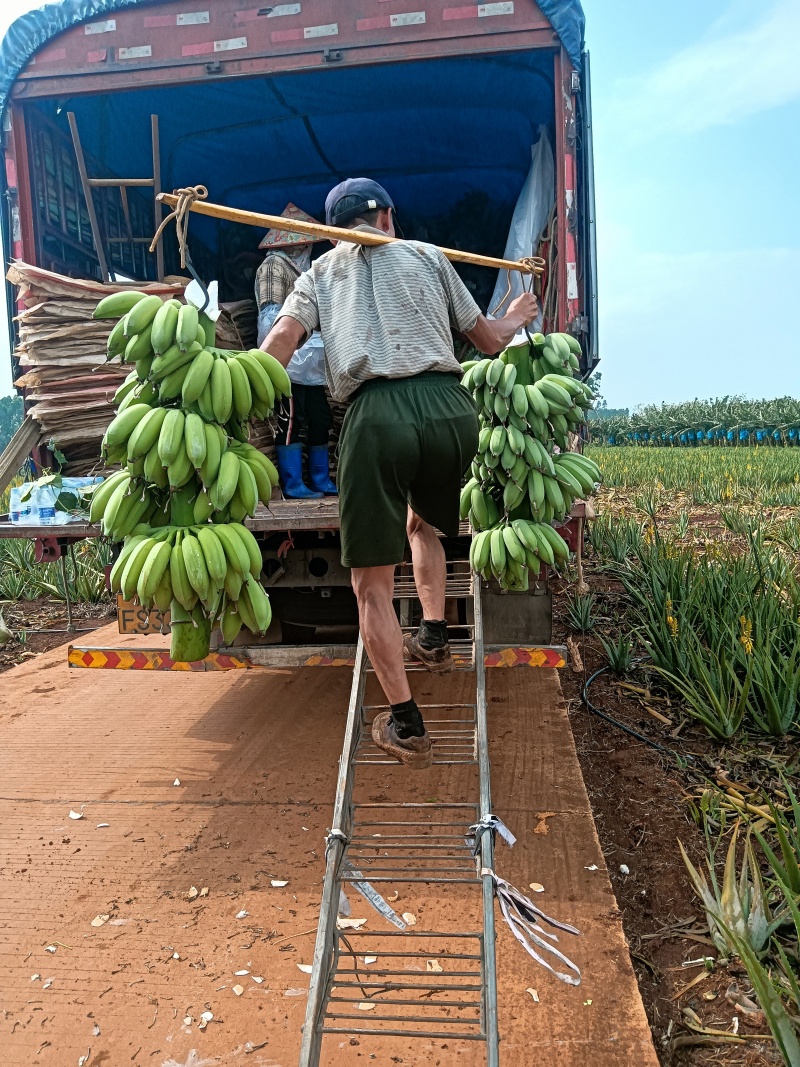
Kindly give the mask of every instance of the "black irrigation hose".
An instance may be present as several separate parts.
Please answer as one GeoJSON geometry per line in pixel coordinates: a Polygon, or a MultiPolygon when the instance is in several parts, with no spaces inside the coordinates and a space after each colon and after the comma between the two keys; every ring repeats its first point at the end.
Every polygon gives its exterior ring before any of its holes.
{"type": "Polygon", "coordinates": [[[606,665],[593,673],[586,681],[583,687],[582,694],[582,701],[590,711],[608,723],[620,729],[630,736],[651,747],[663,754],[675,759],[676,755],[673,751],[655,742],[599,709],[592,703],[588,696],[589,688],[596,678],[608,671],[610,667],[606,665]]]}

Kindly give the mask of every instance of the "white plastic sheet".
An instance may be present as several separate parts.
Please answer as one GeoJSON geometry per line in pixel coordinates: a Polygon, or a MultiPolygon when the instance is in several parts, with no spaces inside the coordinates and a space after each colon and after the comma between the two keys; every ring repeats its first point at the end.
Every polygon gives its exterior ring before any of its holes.
{"type": "MultiPolygon", "coordinates": [[[[539,140],[532,148],[532,162],[515,207],[503,258],[515,260],[534,255],[554,202],[555,190],[554,158],[546,126],[539,126],[539,140]]],[[[510,274],[511,291],[497,314],[502,315],[508,307],[508,303],[523,292],[523,276],[518,272],[501,270],[488,308],[493,314],[508,291],[510,274]]],[[[541,327],[541,315],[530,327],[531,332],[539,331],[541,327]]],[[[527,339],[522,335],[521,342],[527,339]]]]}
{"type": "MultiPolygon", "coordinates": [[[[301,347],[293,355],[286,369],[290,379],[294,384],[310,386],[321,386],[326,384],[324,357],[324,347],[320,333],[316,330],[301,347]]],[[[258,316],[258,344],[260,345],[271,329],[280,310],[280,304],[268,304],[261,309],[258,316]]]]}

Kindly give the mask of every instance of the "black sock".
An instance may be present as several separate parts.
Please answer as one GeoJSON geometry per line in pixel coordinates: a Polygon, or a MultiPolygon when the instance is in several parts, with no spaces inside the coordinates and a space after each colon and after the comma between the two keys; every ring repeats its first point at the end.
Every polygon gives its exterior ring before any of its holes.
{"type": "Polygon", "coordinates": [[[440,621],[423,619],[419,629],[418,638],[420,645],[427,650],[431,650],[444,647],[448,642],[447,624],[445,620],[440,621]]]}
{"type": "Polygon", "coordinates": [[[424,721],[413,698],[404,702],[391,705],[392,719],[394,723],[398,737],[403,739],[414,736],[422,736],[425,732],[424,721]]]}

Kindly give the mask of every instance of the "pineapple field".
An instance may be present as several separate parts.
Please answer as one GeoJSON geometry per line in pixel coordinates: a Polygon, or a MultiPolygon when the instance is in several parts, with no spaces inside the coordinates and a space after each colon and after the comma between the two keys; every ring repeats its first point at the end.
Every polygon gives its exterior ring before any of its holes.
{"type": "Polygon", "coordinates": [[[604,475],[587,538],[583,573],[589,591],[576,592],[575,576],[564,576],[556,634],[579,654],[562,678],[587,786],[662,1063],[798,1064],[800,1008],[800,800],[798,740],[800,721],[800,513],[800,455],[791,449],[755,446],[704,449],[593,445],[586,450],[604,475]]]}

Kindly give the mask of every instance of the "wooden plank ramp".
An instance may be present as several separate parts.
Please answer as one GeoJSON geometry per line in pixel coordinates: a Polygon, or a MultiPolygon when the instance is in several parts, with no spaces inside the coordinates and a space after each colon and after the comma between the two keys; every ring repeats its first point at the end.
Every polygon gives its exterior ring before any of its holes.
{"type": "MultiPolygon", "coordinates": [[[[288,1067],[298,1062],[309,976],[297,966],[311,964],[342,734],[352,674],[351,668],[209,672],[70,671],[63,647],[4,674],[0,698],[0,810],[5,828],[0,883],[3,901],[0,985],[5,1012],[0,1028],[4,1067],[75,1063],[91,1049],[88,1063],[180,1064],[206,1062],[288,1067]],[[204,1010],[214,1017],[203,1030],[198,1026],[204,1010]]],[[[494,810],[518,836],[513,851],[497,842],[496,870],[522,889],[538,881],[542,909],[582,930],[564,946],[584,974],[581,987],[567,988],[534,964],[498,918],[497,965],[501,1065],[656,1067],[657,1061],[577,760],[556,670],[489,670],[487,677],[494,810]]],[[[483,1063],[484,1047],[451,1040],[418,1041],[381,1036],[338,1041],[328,1038],[322,1063],[340,1067],[357,1062],[476,1065],[483,1063]]],[[[369,799],[443,805],[462,800],[469,768],[449,765],[401,777],[376,773],[369,799]]],[[[462,887],[381,884],[396,910],[415,914],[418,930],[432,930],[468,901],[462,887]]],[[[435,678],[418,672],[411,678],[416,699],[427,704],[470,700],[474,684],[466,674],[435,678]]],[[[150,646],[154,637],[120,637],[114,624],[94,634],[97,645],[150,646]]],[[[353,916],[367,919],[366,930],[383,931],[383,920],[355,893],[350,893],[353,916]]],[[[373,677],[365,698],[375,704],[383,700],[373,677]]]]}

